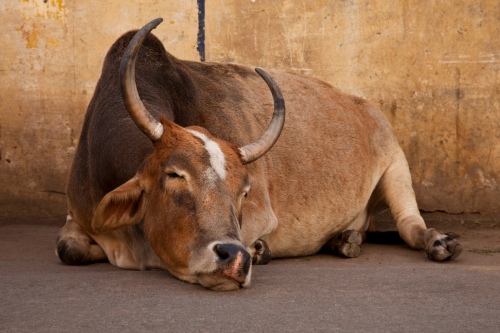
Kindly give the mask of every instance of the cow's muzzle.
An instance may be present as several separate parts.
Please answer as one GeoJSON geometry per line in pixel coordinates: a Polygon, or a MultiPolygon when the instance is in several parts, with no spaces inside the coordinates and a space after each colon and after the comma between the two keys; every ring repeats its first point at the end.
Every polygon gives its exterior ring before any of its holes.
{"type": "Polygon", "coordinates": [[[223,243],[221,244],[216,244],[213,249],[217,257],[217,263],[218,267],[216,271],[218,275],[223,275],[220,277],[231,279],[240,284],[241,288],[248,282],[247,280],[251,266],[251,257],[244,247],[230,243],[223,243]]]}

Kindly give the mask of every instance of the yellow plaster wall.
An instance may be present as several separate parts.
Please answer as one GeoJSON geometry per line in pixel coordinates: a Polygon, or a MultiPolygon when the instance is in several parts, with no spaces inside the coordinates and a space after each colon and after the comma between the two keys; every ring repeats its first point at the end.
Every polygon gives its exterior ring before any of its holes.
{"type": "Polygon", "coordinates": [[[11,205],[13,201],[26,201],[50,209],[65,209],[65,183],[78,140],[85,111],[95,88],[106,52],[114,41],[123,33],[129,30],[139,28],[151,18],[161,16],[165,18],[161,31],[155,32],[169,50],[182,58],[195,60],[199,58],[196,49],[198,26],[198,13],[196,1],[117,1],[19,0],[3,0],[0,4],[0,20],[2,27],[0,34],[1,55],[0,70],[0,204],[11,205]]]}
{"type": "MultiPolygon", "coordinates": [[[[497,0],[404,1],[252,0],[207,0],[205,4],[206,61],[238,62],[270,68],[277,67],[320,78],[346,91],[367,98],[381,108],[395,128],[399,140],[408,158],[420,207],[426,210],[444,210],[450,212],[500,213],[500,64],[500,4],[497,0]]],[[[7,198],[40,202],[64,202],[64,184],[78,138],[83,116],[99,75],[104,56],[111,43],[123,32],[141,26],[152,18],[163,17],[165,21],[155,31],[170,52],[179,58],[197,60],[198,1],[131,1],[5,0],[0,5],[1,33],[0,96],[0,203],[7,198]]]]}
{"type": "Polygon", "coordinates": [[[395,128],[400,143],[407,154],[420,207],[427,210],[500,212],[500,64],[500,1],[422,1],[416,0],[394,1],[377,0],[367,1],[330,1],[326,0],[306,1],[233,1],[209,1],[207,21],[207,60],[244,62],[265,67],[279,67],[323,79],[344,90],[367,98],[381,108],[395,128]]]}

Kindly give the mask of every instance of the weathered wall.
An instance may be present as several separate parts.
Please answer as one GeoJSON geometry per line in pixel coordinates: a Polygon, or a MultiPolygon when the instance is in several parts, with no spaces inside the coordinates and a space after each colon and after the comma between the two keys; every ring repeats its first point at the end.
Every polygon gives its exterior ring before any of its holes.
{"type": "MultiPolygon", "coordinates": [[[[390,3],[382,0],[362,1],[209,0],[205,5],[205,48],[207,61],[228,61],[286,69],[323,79],[344,90],[367,98],[379,106],[396,129],[398,138],[408,157],[420,207],[426,210],[443,210],[451,212],[500,212],[500,66],[498,61],[500,49],[500,4],[497,0],[427,1],[409,0],[390,3]]],[[[1,32],[0,97],[0,203],[12,200],[26,200],[37,203],[63,203],[65,181],[77,141],[86,106],[92,95],[107,48],[123,32],[141,26],[152,18],[162,17],[166,20],[154,33],[163,40],[167,49],[179,58],[197,60],[198,1],[111,1],[5,0],[0,5],[1,32]]]]}
{"type": "Polygon", "coordinates": [[[104,56],[111,45],[123,32],[141,27],[149,19],[161,16],[165,18],[162,29],[155,32],[169,50],[181,58],[198,60],[196,48],[198,27],[198,13],[196,1],[97,1],[37,0],[1,0],[0,5],[0,20],[2,24],[0,35],[1,54],[0,69],[0,169],[0,204],[13,205],[13,201],[23,201],[47,209],[65,209],[65,183],[78,140],[85,111],[91,98],[100,73],[104,56]]]}

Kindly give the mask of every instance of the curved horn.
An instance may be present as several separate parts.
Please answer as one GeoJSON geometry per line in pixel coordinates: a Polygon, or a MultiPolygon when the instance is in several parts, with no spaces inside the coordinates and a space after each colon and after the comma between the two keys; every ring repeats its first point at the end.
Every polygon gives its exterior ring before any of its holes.
{"type": "Polygon", "coordinates": [[[135,66],[138,52],[142,43],[149,33],[160,24],[164,19],[158,18],[147,24],[137,32],[129,44],[123,56],[120,68],[120,79],[122,96],[127,110],[133,120],[142,132],[143,132],[153,141],[158,141],[163,133],[163,125],[155,119],[146,109],[139,96],[135,80],[135,66]]]}
{"type": "Polygon", "coordinates": [[[256,68],[255,70],[265,81],[271,91],[274,102],[274,110],[273,117],[270,124],[264,133],[254,142],[239,148],[241,156],[242,163],[245,164],[251,163],[261,157],[269,151],[277,141],[283,128],[285,120],[285,106],[281,91],[277,84],[269,74],[262,69],[256,68]]]}

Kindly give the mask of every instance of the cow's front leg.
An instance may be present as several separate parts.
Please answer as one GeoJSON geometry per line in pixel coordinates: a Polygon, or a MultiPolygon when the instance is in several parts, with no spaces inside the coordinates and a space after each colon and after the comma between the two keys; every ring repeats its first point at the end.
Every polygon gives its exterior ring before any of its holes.
{"type": "Polygon", "coordinates": [[[69,265],[83,265],[107,260],[107,256],[101,247],[81,228],[71,215],[68,215],[65,225],[60,230],[56,242],[56,253],[62,262],[69,265]]]}
{"type": "Polygon", "coordinates": [[[348,258],[355,258],[359,256],[361,251],[362,235],[357,230],[351,229],[342,232],[333,238],[325,244],[326,249],[332,252],[337,255],[348,258]]]}
{"type": "Polygon", "coordinates": [[[252,257],[252,264],[257,265],[263,265],[268,264],[271,260],[271,252],[266,242],[260,239],[257,239],[251,246],[249,251],[252,257]]]}

